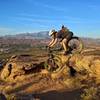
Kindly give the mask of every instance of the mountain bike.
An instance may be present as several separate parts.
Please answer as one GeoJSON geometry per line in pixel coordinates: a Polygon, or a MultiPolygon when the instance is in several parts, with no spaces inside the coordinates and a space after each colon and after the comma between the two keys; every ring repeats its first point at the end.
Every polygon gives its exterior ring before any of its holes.
{"type": "MultiPolygon", "coordinates": [[[[49,48],[48,51],[48,58],[46,62],[45,63],[45,70],[46,68],[49,72],[53,72],[53,73],[57,72],[61,70],[65,64],[63,64],[62,60],[59,54],[58,56],[55,52],[54,54],[54,50],[49,48]]],[[[81,53],[81,52],[83,48],[83,43],[79,37],[74,37],[76,36],[72,37],[72,38],[68,40],[68,48],[69,46],[68,50],[68,54],[74,55],[72,54],[76,53],[81,53]]],[[[67,62],[66,61],[66,65],[68,61],[69,63],[70,55],[69,58],[67,62]]],[[[66,54],[65,56],[67,56],[66,54]]]]}

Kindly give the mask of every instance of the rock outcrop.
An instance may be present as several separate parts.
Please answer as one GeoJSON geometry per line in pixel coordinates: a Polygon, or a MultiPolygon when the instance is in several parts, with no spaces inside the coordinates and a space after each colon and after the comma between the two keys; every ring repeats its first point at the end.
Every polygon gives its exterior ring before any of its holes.
{"type": "Polygon", "coordinates": [[[35,57],[35,58],[31,55],[19,55],[17,56],[15,55],[11,57],[4,67],[4,68],[1,73],[1,79],[10,81],[13,80],[18,76],[20,76],[20,77],[27,74],[31,73],[31,71],[37,70],[41,69],[42,66],[43,68],[43,63],[42,65],[43,60],[41,59],[39,59],[35,57]]]}
{"type": "MultiPolygon", "coordinates": [[[[71,75],[74,76],[74,74],[79,74],[85,76],[85,75],[90,77],[94,77],[97,81],[99,84],[100,80],[100,57],[98,56],[94,56],[92,55],[88,56],[80,54],[75,54],[71,55],[66,55],[68,56],[62,55],[58,55],[59,59],[60,57],[60,62],[61,64],[58,63],[60,67],[62,65],[64,69],[68,69],[64,72],[66,72],[66,75],[70,73],[71,71],[71,75]]],[[[4,67],[4,68],[1,73],[1,79],[11,81],[11,80],[15,80],[17,76],[21,77],[25,77],[25,75],[32,73],[32,74],[37,72],[38,74],[39,70],[44,69],[44,62],[45,62],[47,58],[41,59],[41,56],[40,59],[39,59],[35,57],[35,58],[31,55],[21,55],[17,56],[12,56],[10,59],[4,67]]],[[[57,74],[57,77],[61,75],[60,73],[61,71],[57,73],[55,74],[53,74],[51,73],[52,76],[56,76],[56,74],[57,74]]]]}
{"type": "MultiPolygon", "coordinates": [[[[66,89],[67,91],[69,90],[74,91],[72,90],[79,89],[80,91],[80,88],[85,86],[89,87],[93,87],[93,89],[95,89],[95,93],[99,93],[98,90],[99,90],[98,87],[100,87],[100,56],[96,55],[92,55],[76,54],[70,55],[72,54],[67,55],[67,56],[60,54],[59,54],[57,55],[60,60],[61,63],[58,63],[59,66],[63,65],[62,69],[59,72],[55,73],[48,72],[45,68],[44,70],[44,63],[47,59],[47,57],[34,57],[31,55],[24,55],[12,56],[6,64],[3,69],[1,73],[1,78],[4,83],[6,80],[6,84],[5,82],[3,86],[1,83],[1,88],[0,90],[7,94],[8,96],[11,95],[13,96],[13,94],[17,97],[19,96],[16,96],[22,93],[22,96],[25,92],[25,94],[32,94],[33,95],[32,98],[35,96],[31,93],[38,93],[40,99],[41,97],[40,94],[45,92],[45,93],[49,91],[61,91],[66,89]]],[[[32,97],[30,95],[28,96],[32,97]]],[[[78,94],[80,95],[79,92],[78,94]]],[[[59,61],[58,59],[57,61],[59,61]]],[[[94,94],[94,90],[93,91],[94,94]]],[[[89,100],[91,100],[90,98],[89,100]]],[[[90,93],[91,95],[91,92],[90,93]]]]}

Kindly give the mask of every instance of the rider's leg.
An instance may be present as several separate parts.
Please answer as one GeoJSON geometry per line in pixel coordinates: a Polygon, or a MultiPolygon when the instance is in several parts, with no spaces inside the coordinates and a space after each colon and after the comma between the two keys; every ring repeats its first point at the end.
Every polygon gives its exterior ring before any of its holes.
{"type": "Polygon", "coordinates": [[[66,40],[65,44],[66,48],[65,54],[67,54],[71,53],[71,51],[68,45],[69,40],[72,38],[73,34],[72,32],[65,38],[66,40]]]}
{"type": "Polygon", "coordinates": [[[60,45],[61,45],[60,50],[63,50],[63,44],[61,40],[60,45]]]}
{"type": "Polygon", "coordinates": [[[64,52],[67,52],[68,50],[67,39],[66,38],[62,40],[62,44],[64,49],[64,52]]]}

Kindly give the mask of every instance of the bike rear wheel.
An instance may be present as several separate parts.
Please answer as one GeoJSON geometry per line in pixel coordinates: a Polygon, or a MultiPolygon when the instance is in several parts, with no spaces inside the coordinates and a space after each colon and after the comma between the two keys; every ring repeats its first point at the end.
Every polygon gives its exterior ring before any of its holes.
{"type": "Polygon", "coordinates": [[[72,53],[81,53],[81,52],[83,48],[83,43],[80,38],[76,37],[72,37],[68,42],[68,46],[69,48],[72,53]]]}

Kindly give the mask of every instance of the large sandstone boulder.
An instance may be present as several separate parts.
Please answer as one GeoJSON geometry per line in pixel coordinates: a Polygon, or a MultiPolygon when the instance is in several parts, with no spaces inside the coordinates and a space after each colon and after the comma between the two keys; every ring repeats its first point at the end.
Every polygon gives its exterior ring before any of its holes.
{"type": "Polygon", "coordinates": [[[39,63],[40,65],[42,61],[43,62],[42,58],[41,60],[35,57],[35,58],[31,55],[23,55],[15,56],[17,55],[13,56],[9,59],[9,60],[4,67],[4,68],[1,73],[1,78],[5,80],[7,79],[12,80],[10,79],[14,79],[18,76],[20,76],[25,75],[29,73],[34,69],[37,67],[39,67],[39,63]]]}
{"type": "MultiPolygon", "coordinates": [[[[84,76],[85,75],[89,76],[90,77],[95,77],[99,84],[100,80],[100,57],[98,57],[91,55],[93,56],[89,55],[91,56],[88,55],[88,56],[80,54],[76,54],[70,55],[72,54],[66,55],[66,56],[62,54],[59,54],[55,56],[58,60],[57,59],[58,66],[62,66],[63,67],[62,70],[61,70],[55,74],[50,73],[55,77],[57,76],[57,77],[61,75],[60,73],[63,73],[63,69],[66,69],[64,73],[64,74],[68,75],[69,73],[69,76],[71,71],[72,72],[71,74],[74,75],[73,73],[79,73],[80,74],[84,76]]],[[[47,56],[46,58],[40,57],[34,57],[31,55],[20,55],[18,56],[12,56],[4,67],[4,68],[1,73],[1,78],[5,80],[7,79],[8,80],[16,79],[16,77],[21,76],[19,77],[24,76],[31,73],[31,72],[35,73],[34,72],[33,70],[37,68],[40,69],[42,68],[40,67],[44,67],[43,63],[47,60],[47,56]]]]}
{"type": "Polygon", "coordinates": [[[86,79],[86,77],[90,78],[89,77],[97,79],[95,80],[99,82],[98,83],[100,82],[100,57],[92,55],[75,54],[71,54],[67,55],[68,56],[62,55],[61,54],[57,56],[59,57],[61,63],[63,63],[58,65],[60,66],[62,65],[63,66],[62,70],[57,73],[53,73],[52,76],[55,77],[59,77],[60,74],[60,77],[63,72],[63,71],[67,71],[66,72],[67,77],[69,75],[73,75],[78,74],[84,76],[86,79]]]}
{"type": "Polygon", "coordinates": [[[77,72],[82,74],[85,75],[85,74],[89,76],[89,77],[93,77],[97,79],[98,82],[100,82],[100,57],[93,56],[89,55],[91,56],[86,56],[78,54],[74,55],[69,59],[69,66],[74,68],[77,72]]]}

